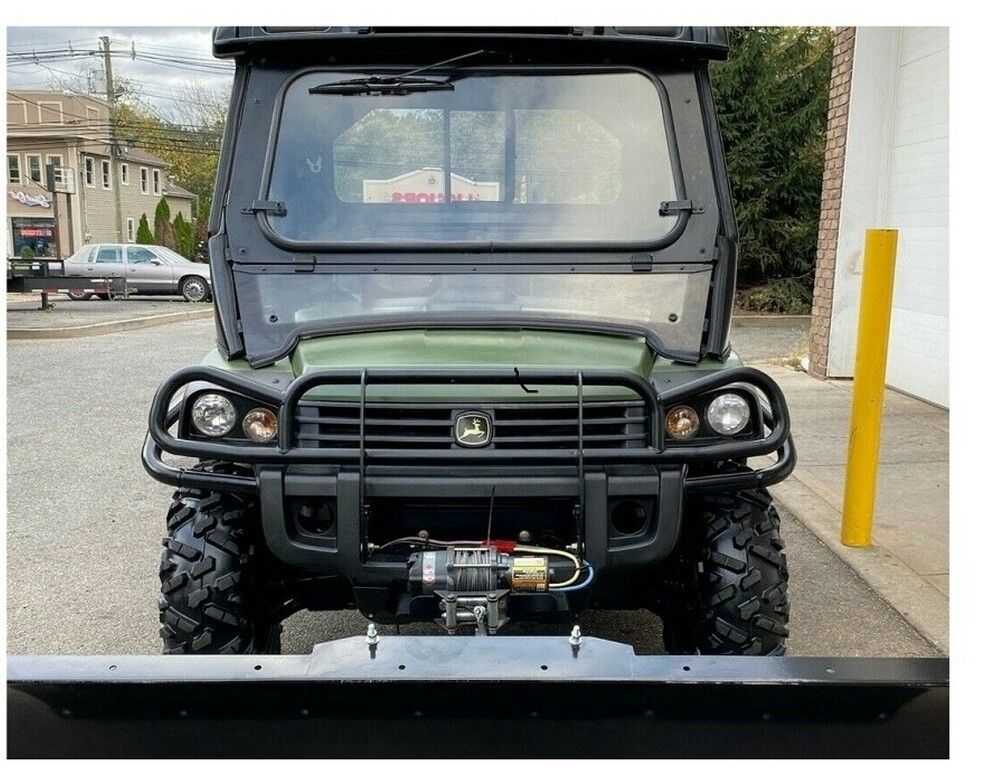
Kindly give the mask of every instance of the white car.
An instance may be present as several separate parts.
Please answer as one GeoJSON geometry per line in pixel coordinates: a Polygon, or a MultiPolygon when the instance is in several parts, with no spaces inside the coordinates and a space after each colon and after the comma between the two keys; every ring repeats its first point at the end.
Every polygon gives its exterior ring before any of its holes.
{"type": "MultiPolygon", "coordinates": [[[[209,264],[193,262],[166,247],[155,245],[125,244],[94,244],[85,246],[65,261],[65,275],[93,278],[124,278],[127,293],[180,295],[189,302],[207,301],[212,293],[209,264]]],[[[67,292],[72,300],[86,300],[95,295],[109,299],[107,291],[76,289],[67,292]]]]}

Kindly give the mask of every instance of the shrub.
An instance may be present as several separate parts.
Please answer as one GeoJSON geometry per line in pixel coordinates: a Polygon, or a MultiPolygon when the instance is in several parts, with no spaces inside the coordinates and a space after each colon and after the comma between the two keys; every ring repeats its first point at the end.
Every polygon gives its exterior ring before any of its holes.
{"type": "Polygon", "coordinates": [[[810,313],[812,300],[811,287],[800,279],[789,279],[774,281],[765,285],[744,289],[737,292],[736,301],[736,310],[750,312],[775,313],[804,315],[810,313]]]}
{"type": "Polygon", "coordinates": [[[172,224],[176,242],[176,251],[187,258],[192,258],[194,250],[194,234],[192,225],[184,219],[182,212],[178,212],[172,224]]]}
{"type": "Polygon", "coordinates": [[[146,214],[141,215],[138,228],[136,235],[136,242],[140,244],[152,245],[157,243],[153,233],[150,228],[146,214]]]}

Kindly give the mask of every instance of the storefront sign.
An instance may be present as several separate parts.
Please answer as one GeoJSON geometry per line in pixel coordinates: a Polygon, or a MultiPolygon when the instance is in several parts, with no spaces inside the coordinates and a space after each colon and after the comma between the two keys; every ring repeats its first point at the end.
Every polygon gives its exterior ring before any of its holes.
{"type": "MultiPolygon", "coordinates": [[[[395,203],[410,204],[441,203],[445,202],[445,194],[443,188],[444,175],[440,169],[426,168],[388,179],[369,179],[363,180],[364,203],[395,203]]],[[[452,173],[451,180],[450,201],[455,202],[500,201],[500,182],[480,182],[452,173]]]]}
{"type": "Polygon", "coordinates": [[[51,208],[51,199],[43,194],[33,195],[29,195],[22,191],[9,191],[8,196],[24,205],[35,207],[51,208]]]}

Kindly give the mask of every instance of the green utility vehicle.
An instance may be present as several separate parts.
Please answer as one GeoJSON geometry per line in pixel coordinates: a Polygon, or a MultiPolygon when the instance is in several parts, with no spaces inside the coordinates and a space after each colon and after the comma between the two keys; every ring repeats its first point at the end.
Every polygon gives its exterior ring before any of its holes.
{"type": "Polygon", "coordinates": [[[171,375],[155,396],[142,460],[152,477],[178,487],[168,512],[160,572],[162,633],[166,653],[278,653],[281,621],[297,610],[358,610],[374,623],[436,622],[448,633],[513,633],[515,621],[581,624],[584,609],[650,609],[661,616],[668,653],[783,654],[788,631],[787,568],[777,513],[765,488],[787,477],[795,463],[783,393],[766,374],[742,365],[728,344],[736,272],[737,229],[707,67],[727,53],[724,31],[714,28],[231,28],[215,30],[214,54],[236,60],[235,78],[212,211],[209,248],[218,342],[202,364],[171,375]],[[163,453],[197,460],[169,465],[163,453]]]}

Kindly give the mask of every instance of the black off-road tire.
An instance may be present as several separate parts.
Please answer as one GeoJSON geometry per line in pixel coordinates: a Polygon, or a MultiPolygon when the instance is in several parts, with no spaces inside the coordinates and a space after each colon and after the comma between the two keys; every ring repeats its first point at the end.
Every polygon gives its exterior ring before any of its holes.
{"type": "MultiPolygon", "coordinates": [[[[250,498],[227,493],[180,488],[174,495],[167,517],[168,536],[164,540],[160,566],[161,594],[159,601],[161,632],[166,654],[279,653],[280,622],[273,617],[265,582],[257,572],[257,553],[253,545],[254,501],[250,498]]],[[[229,474],[245,471],[233,465],[219,462],[204,462],[197,469],[229,474]]]]}
{"type": "Polygon", "coordinates": [[[767,490],[760,489],[725,493],[704,494],[688,497],[685,524],[695,527],[689,533],[689,545],[684,554],[684,565],[693,568],[694,595],[686,595],[683,606],[672,605],[664,617],[667,652],[738,655],[783,655],[788,634],[789,604],[787,592],[788,570],[783,541],[780,537],[778,513],[767,490]]]}
{"type": "Polygon", "coordinates": [[[94,292],[84,289],[79,290],[73,289],[67,289],[66,294],[72,301],[86,301],[94,297],[94,292]]]}

